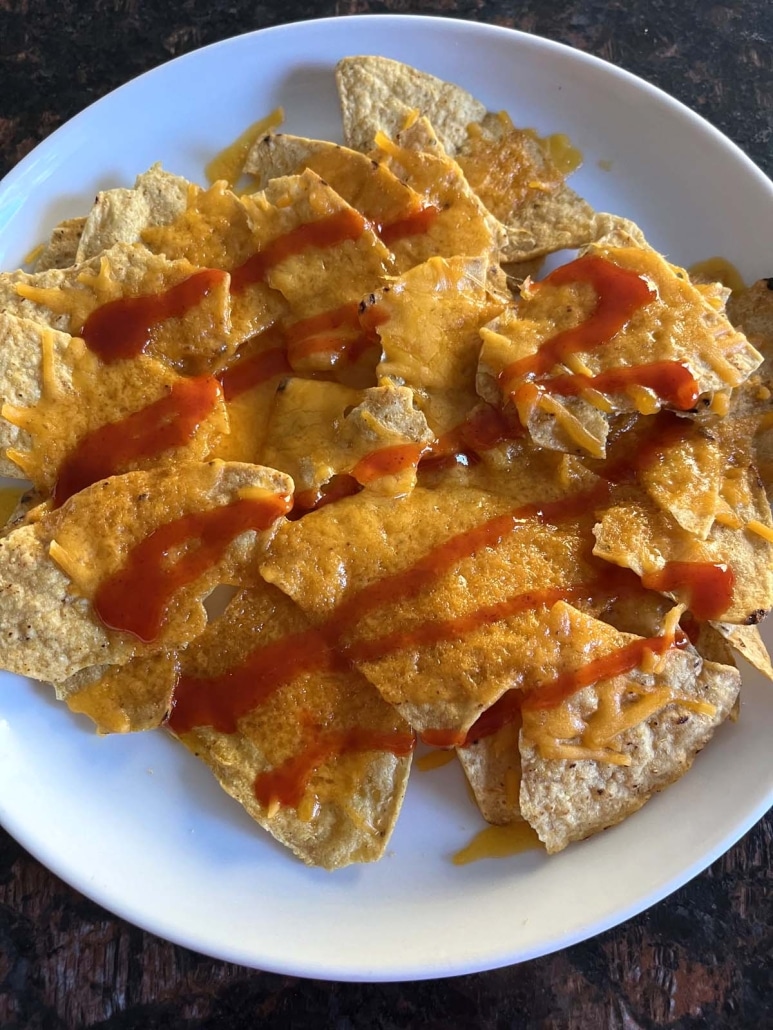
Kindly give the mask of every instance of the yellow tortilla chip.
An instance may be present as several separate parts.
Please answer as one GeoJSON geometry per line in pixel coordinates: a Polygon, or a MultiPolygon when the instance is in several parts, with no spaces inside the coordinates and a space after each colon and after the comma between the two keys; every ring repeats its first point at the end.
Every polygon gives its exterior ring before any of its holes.
{"type": "Polygon", "coordinates": [[[291,233],[304,231],[302,227],[317,225],[320,235],[315,238],[304,238],[297,248],[282,249],[266,272],[266,281],[284,296],[296,319],[304,319],[337,309],[348,303],[359,303],[363,296],[377,286],[392,269],[391,254],[361,216],[312,171],[308,170],[299,175],[272,180],[264,192],[243,198],[251,225],[259,238],[266,241],[281,240],[291,233]]]}
{"type": "Polygon", "coordinates": [[[712,624],[714,628],[729,645],[734,650],[767,678],[773,681],[773,665],[757,625],[735,625],[717,622],[712,624]]]}
{"type": "Polygon", "coordinates": [[[462,255],[468,257],[487,256],[493,259],[500,255],[506,236],[505,228],[485,207],[466,181],[461,168],[444,150],[430,122],[425,118],[419,118],[391,139],[385,134],[379,134],[371,156],[390,170],[421,196],[425,206],[436,210],[437,214],[426,233],[406,237],[402,247],[410,248],[412,265],[437,254],[444,256],[462,255]]]}
{"type": "Polygon", "coordinates": [[[160,653],[147,657],[135,658],[120,666],[95,666],[82,670],[63,682],[54,684],[58,699],[65,702],[72,712],[88,716],[95,723],[96,731],[103,734],[145,731],[160,726],[169,711],[172,695],[179,672],[178,661],[174,653],[160,653]]]}
{"type": "Polygon", "coordinates": [[[460,423],[475,402],[475,372],[479,348],[479,329],[502,305],[487,289],[487,268],[484,262],[459,258],[448,260],[435,258],[417,267],[369,298],[364,317],[374,319],[385,355],[378,368],[379,375],[411,388],[431,430],[438,436],[460,423]]]}
{"type": "Polygon", "coordinates": [[[567,845],[616,824],[640,808],[655,793],[680,778],[731,711],[738,693],[741,677],[736,669],[703,661],[695,654],[682,650],[670,650],[653,673],[639,669],[584,687],[555,709],[525,713],[520,742],[522,771],[520,809],[551,854],[561,850],[567,845]],[[586,746],[576,747],[574,741],[589,741],[595,746],[604,745],[618,761],[586,757],[586,746]],[[615,712],[612,729],[623,728],[610,739],[605,734],[610,710],[615,712]],[[554,753],[549,739],[559,739],[554,753]]]}
{"type": "Polygon", "coordinates": [[[52,269],[69,267],[77,262],[77,252],[82,232],[86,221],[86,217],[78,217],[62,221],[53,229],[48,243],[44,245],[32,263],[32,272],[40,272],[52,269]]]}
{"type": "Polygon", "coordinates": [[[170,224],[185,210],[191,185],[187,180],[167,172],[158,163],[146,172],[138,176],[133,189],[116,188],[98,193],[94,206],[87,217],[80,236],[74,263],[82,263],[119,243],[137,243],[141,241],[143,230],[152,226],[170,224]]]}
{"type": "Polygon", "coordinates": [[[704,541],[681,529],[671,517],[644,498],[630,494],[618,497],[603,514],[594,529],[596,541],[593,553],[605,560],[631,569],[644,578],[668,574],[669,567],[674,568],[674,586],[662,588],[664,593],[686,603],[692,609],[707,604],[706,592],[699,586],[690,587],[689,567],[685,572],[686,578],[680,576],[679,566],[713,566],[722,571],[722,589],[728,588],[727,610],[712,613],[710,598],[707,617],[729,623],[757,624],[773,603],[773,544],[763,531],[773,523],[765,494],[754,473],[742,470],[731,470],[723,483],[722,491],[732,497],[733,525],[717,520],[704,541]],[[756,526],[764,527],[761,534],[756,526]]]}
{"type": "MultiPolygon", "coordinates": [[[[212,377],[183,378],[160,362],[144,356],[105,365],[79,341],[37,326],[46,344],[46,334],[62,338],[67,342],[44,358],[50,367],[41,372],[41,381],[30,393],[38,399],[26,406],[5,404],[0,411],[0,440],[6,423],[20,435],[6,453],[43,494],[58,493],[57,504],[93,482],[115,474],[177,462],[206,459],[229,428],[221,387],[212,377]]],[[[0,394],[6,396],[6,381],[0,356],[0,394]]]]}
{"type": "Polygon", "coordinates": [[[490,402],[498,393],[504,403],[514,405],[524,425],[531,429],[556,426],[552,442],[548,433],[540,433],[538,443],[558,449],[580,448],[595,457],[603,456],[606,440],[598,417],[626,410],[652,414],[664,406],[690,412],[708,404],[713,396],[743,383],[761,362],[761,355],[732,327],[717,305],[651,249],[636,247],[615,248],[595,243],[579,261],[563,266],[540,283],[524,285],[520,307],[483,331],[477,389],[490,402]],[[592,285],[593,276],[623,278],[637,295],[626,315],[612,318],[590,335],[586,346],[583,327],[607,319],[603,289],[592,285]]]}
{"type": "Polygon", "coordinates": [[[295,484],[297,497],[307,491],[314,493],[336,475],[349,474],[362,486],[387,496],[408,494],[415,484],[417,466],[423,447],[433,439],[423,414],[413,408],[411,390],[387,384],[362,391],[353,390],[335,383],[290,378],[285,382],[276,397],[269,424],[265,460],[267,464],[290,474],[295,484]]]}
{"type": "Polygon", "coordinates": [[[256,821],[307,863],[335,869],[356,861],[375,861],[383,854],[401,806],[411,762],[413,736],[408,726],[363,677],[331,657],[298,608],[279,591],[265,585],[258,590],[239,592],[221,617],[182,655],[182,672],[169,725],[184,744],[211,767],[224,789],[241,803],[256,821]]]}
{"type": "Polygon", "coordinates": [[[247,170],[256,176],[258,186],[263,187],[275,176],[297,173],[306,168],[313,170],[348,203],[367,218],[393,253],[395,270],[399,275],[432,256],[451,257],[461,254],[470,255],[493,250],[492,234],[484,214],[471,196],[458,175],[456,184],[448,174],[439,191],[437,179],[430,187],[423,176],[413,179],[422,188],[421,194],[411,188],[410,164],[420,159],[408,157],[408,170],[398,161],[400,172],[409,178],[403,183],[384,162],[373,161],[365,154],[327,142],[277,134],[265,136],[256,142],[248,159],[247,170]]]}
{"type": "MultiPolygon", "coordinates": [[[[518,742],[521,724],[520,711],[516,710],[512,718],[492,734],[471,740],[455,750],[464,771],[482,816],[488,822],[495,825],[506,825],[523,819],[520,810],[521,762],[518,742]]],[[[501,705],[510,697],[508,693],[498,700],[501,705]]]]}
{"type": "Polygon", "coordinates": [[[8,456],[8,450],[28,450],[31,445],[31,437],[23,429],[9,421],[3,413],[6,405],[22,408],[30,407],[38,403],[45,393],[57,395],[60,391],[71,387],[71,375],[63,360],[72,338],[67,334],[54,331],[36,322],[0,311],[0,475],[16,478],[25,478],[24,470],[8,456]]]}
{"type": "Polygon", "coordinates": [[[520,262],[531,261],[558,250],[575,248],[586,245],[593,237],[594,213],[591,207],[564,182],[565,176],[552,158],[549,147],[533,130],[515,128],[507,115],[487,114],[482,121],[469,127],[467,136],[456,158],[471,186],[486,207],[506,228],[507,240],[502,252],[503,260],[520,262]]]}
{"type": "Polygon", "coordinates": [[[520,516],[510,500],[459,487],[440,486],[432,490],[417,488],[406,498],[387,501],[362,492],[280,528],[261,567],[262,576],[288,593],[318,624],[331,626],[349,657],[418,731],[458,736],[508,688],[522,684],[533,664],[549,665],[553,651],[544,615],[555,599],[578,591],[583,595],[598,574],[588,563],[585,537],[572,522],[547,527],[535,518],[520,516]]]}
{"type": "Polygon", "coordinates": [[[169,537],[169,576],[174,576],[178,567],[197,538],[197,524],[177,523],[189,516],[222,511],[250,495],[269,501],[270,511],[283,508],[268,499],[288,496],[293,482],[280,473],[257,466],[212,462],[179,464],[170,469],[135,472],[105,480],[77,494],[57,510],[17,529],[0,540],[0,591],[4,600],[0,614],[0,665],[7,670],[38,679],[61,682],[88,666],[125,664],[130,658],[185,644],[203,630],[207,620],[202,601],[219,582],[237,582],[249,570],[273,530],[273,524],[260,533],[251,530],[226,537],[197,574],[196,564],[177,591],[173,580],[154,580],[156,566],[150,558],[134,573],[143,582],[121,588],[127,565],[138,546],[159,528],[179,525],[179,532],[164,530],[160,542],[169,537]],[[131,611],[119,613],[122,626],[159,618],[148,633],[110,629],[94,610],[102,587],[112,577],[117,577],[111,613],[123,596],[131,611]],[[163,598],[171,590],[168,604],[163,598]]]}
{"type": "Polygon", "coordinates": [[[768,362],[773,358],[773,289],[770,279],[761,279],[744,291],[732,293],[727,303],[727,315],[731,322],[746,335],[749,340],[763,355],[768,362]]]}
{"type": "Polygon", "coordinates": [[[336,78],[342,106],[345,140],[354,149],[366,151],[370,149],[379,129],[392,136],[402,128],[405,109],[416,109],[432,122],[444,148],[452,153],[465,141],[467,124],[482,120],[486,108],[463,89],[400,62],[377,56],[344,57],[336,67],[336,78]]]}
{"type": "MultiPolygon", "coordinates": [[[[146,226],[142,232],[142,242],[153,252],[174,261],[186,260],[197,266],[220,269],[230,272],[243,267],[269,241],[255,231],[243,200],[227,187],[226,182],[216,182],[208,191],[191,186],[188,192],[187,205],[177,218],[167,224],[146,226]]],[[[238,344],[267,329],[287,311],[282,296],[259,277],[254,281],[244,281],[231,291],[231,334],[238,344]]]]}
{"type": "Polygon", "coordinates": [[[230,331],[229,279],[227,275],[216,276],[185,261],[168,261],[135,244],[118,244],[85,264],[30,275],[22,272],[0,273],[0,306],[9,314],[29,319],[70,335],[83,335],[89,316],[112,301],[163,294],[198,276],[203,276],[201,287],[180,315],[160,316],[149,328],[145,352],[188,374],[198,374],[218,367],[240,342],[230,331]]]}

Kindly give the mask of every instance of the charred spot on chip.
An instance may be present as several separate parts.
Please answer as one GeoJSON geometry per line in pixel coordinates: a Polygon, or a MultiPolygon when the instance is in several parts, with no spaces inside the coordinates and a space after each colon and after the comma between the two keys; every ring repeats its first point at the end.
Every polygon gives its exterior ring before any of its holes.
{"type": "Polygon", "coordinates": [[[745,624],[752,626],[757,625],[763,621],[767,614],[767,609],[758,609],[749,614],[749,615],[745,622],[745,624]]]}

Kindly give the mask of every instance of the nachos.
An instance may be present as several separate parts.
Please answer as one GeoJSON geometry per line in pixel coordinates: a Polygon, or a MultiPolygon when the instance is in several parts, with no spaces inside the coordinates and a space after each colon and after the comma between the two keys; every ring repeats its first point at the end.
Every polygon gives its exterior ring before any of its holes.
{"type": "Polygon", "coordinates": [[[766,279],[742,292],[690,275],[651,248],[641,230],[620,216],[595,213],[566,181],[582,157],[563,135],[541,136],[454,85],[384,57],[346,57],[336,68],[346,145],[282,134],[273,116],[239,141],[224,178],[202,187],[154,165],[131,185],[100,192],[90,212],[58,224],[27,269],[0,273],[0,473],[29,485],[0,534],[0,667],[51,683],[58,698],[105,734],[164,729],[211,769],[221,786],[272,836],[309,864],[332,868],[381,858],[400,811],[417,741],[457,755],[483,817],[493,824],[529,823],[550,854],[622,820],[686,771],[723,721],[738,716],[737,652],[773,678],[758,626],[773,604],[771,292],[766,279]],[[542,276],[541,261],[568,247],[571,257],[542,276]],[[242,172],[252,187],[233,189],[242,172]]]}

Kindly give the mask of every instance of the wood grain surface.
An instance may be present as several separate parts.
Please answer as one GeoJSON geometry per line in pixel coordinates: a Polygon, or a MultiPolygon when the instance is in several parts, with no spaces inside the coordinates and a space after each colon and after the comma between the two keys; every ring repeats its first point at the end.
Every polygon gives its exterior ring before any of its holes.
{"type": "MultiPolygon", "coordinates": [[[[110,915],[62,883],[0,830],[0,1027],[6,1030],[61,1030],[83,1026],[111,1030],[286,1028],[458,1028],[560,1030],[773,1027],[773,819],[770,815],[700,877],[651,910],[586,943],[520,966],[442,981],[388,985],[353,985],[301,980],[253,971],[209,959],[160,940],[110,915]]],[[[224,0],[220,2],[147,0],[0,0],[0,172],[6,172],[43,137],[91,102],[141,72],[179,54],[244,31],[303,18],[347,13],[433,13],[511,26],[562,41],[620,64],[670,92],[706,117],[742,147],[769,175],[773,170],[773,10],[769,0],[716,3],[687,0],[438,0],[434,3],[364,0],[314,3],[309,0],[224,0]]]]}

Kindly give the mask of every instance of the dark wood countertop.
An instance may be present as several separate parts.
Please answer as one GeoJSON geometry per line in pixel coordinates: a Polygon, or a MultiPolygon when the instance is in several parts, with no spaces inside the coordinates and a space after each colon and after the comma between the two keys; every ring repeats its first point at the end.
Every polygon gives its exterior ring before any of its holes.
{"type": "MultiPolygon", "coordinates": [[[[253,971],[203,957],[156,938],[116,918],[67,887],[0,830],[0,1025],[8,1030],[61,1030],[80,1026],[114,1030],[278,1028],[461,1028],[559,1030],[773,1027],[773,817],[769,814],[731,851],[678,893],[623,925],[581,945],[520,966],[443,981],[386,985],[353,985],[304,980],[253,971]]],[[[307,17],[381,12],[438,14],[506,25],[558,40],[606,58],[653,82],[698,111],[744,149],[768,175],[773,173],[773,16],[768,0],[710,3],[669,0],[525,0],[438,0],[434,3],[376,0],[227,2],[128,0],[0,0],[0,173],[8,170],[48,133],[96,99],[141,72],[179,54],[244,31],[307,17]]]]}

